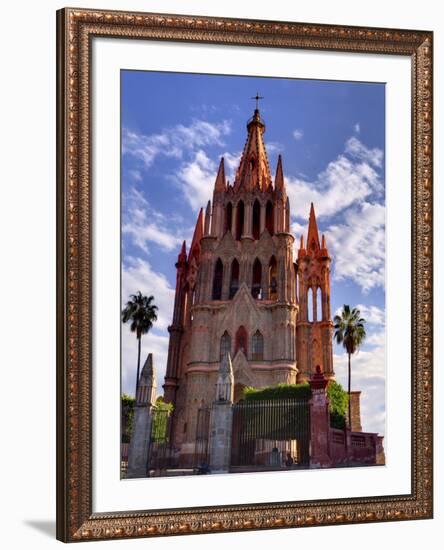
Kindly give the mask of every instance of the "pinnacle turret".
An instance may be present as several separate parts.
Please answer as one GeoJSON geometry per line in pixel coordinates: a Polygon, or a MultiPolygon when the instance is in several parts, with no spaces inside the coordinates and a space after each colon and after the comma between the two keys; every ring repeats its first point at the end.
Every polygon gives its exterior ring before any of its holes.
{"type": "Polygon", "coordinates": [[[215,192],[224,192],[226,189],[225,169],[224,164],[224,157],[221,157],[221,158],[215,182],[215,186],[214,188],[215,192]]]}
{"type": "Polygon", "coordinates": [[[309,223],[307,241],[307,251],[314,251],[320,249],[320,245],[318,229],[316,219],[314,207],[313,203],[311,203],[309,219],[309,223]]]}

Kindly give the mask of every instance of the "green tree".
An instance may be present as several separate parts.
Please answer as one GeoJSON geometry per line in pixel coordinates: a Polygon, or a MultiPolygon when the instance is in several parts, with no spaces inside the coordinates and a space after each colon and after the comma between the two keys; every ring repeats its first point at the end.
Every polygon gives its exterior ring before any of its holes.
{"type": "Polygon", "coordinates": [[[121,408],[122,430],[121,432],[122,436],[122,443],[128,443],[130,442],[132,430],[134,413],[135,398],[131,396],[126,394],[121,394],[121,408]]]}
{"type": "Polygon", "coordinates": [[[140,369],[141,343],[142,335],[147,333],[152,328],[153,324],[157,319],[157,307],[154,303],[154,296],[144,296],[139,290],[136,294],[130,295],[130,298],[122,311],[122,319],[123,323],[130,322],[130,330],[135,333],[138,341],[137,379],[136,380],[136,394],[139,385],[140,369]]]}
{"type": "Polygon", "coordinates": [[[334,320],[334,338],[337,343],[343,346],[348,356],[348,418],[349,426],[351,429],[351,357],[361,346],[366,336],[365,325],[366,320],[360,317],[360,311],[356,308],[350,309],[350,305],[344,305],[340,315],[335,315],[334,320]]]}

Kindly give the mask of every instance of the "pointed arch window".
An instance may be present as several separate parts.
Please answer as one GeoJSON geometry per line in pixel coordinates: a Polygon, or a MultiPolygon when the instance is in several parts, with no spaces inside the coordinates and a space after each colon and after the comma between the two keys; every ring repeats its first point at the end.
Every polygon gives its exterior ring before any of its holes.
{"type": "Polygon", "coordinates": [[[240,240],[243,234],[244,226],[244,205],[243,201],[239,201],[237,205],[236,226],[236,240],[240,240]]]}
{"type": "Polygon", "coordinates": [[[253,265],[252,289],[251,291],[253,298],[258,299],[262,299],[262,290],[261,286],[262,276],[262,266],[260,261],[257,257],[253,265]]]}
{"type": "Polygon", "coordinates": [[[322,307],[322,294],[321,289],[319,286],[316,291],[316,315],[317,313],[316,319],[318,322],[323,320],[322,307]]]}
{"type": "Polygon", "coordinates": [[[313,322],[313,310],[314,312],[313,305],[313,291],[311,287],[308,289],[307,296],[307,319],[309,322],[313,322]]]}
{"type": "Polygon", "coordinates": [[[274,235],[274,218],[273,205],[271,201],[268,201],[266,205],[265,224],[266,229],[269,231],[270,235],[274,235]]]}
{"type": "Polygon", "coordinates": [[[225,331],[221,338],[220,343],[220,361],[224,358],[227,353],[231,354],[231,337],[227,331],[225,331]]]}
{"type": "Polygon", "coordinates": [[[235,354],[236,354],[238,350],[242,350],[245,356],[248,357],[248,335],[246,330],[244,326],[240,326],[237,331],[236,333],[235,346],[235,354]]]}
{"type": "Polygon", "coordinates": [[[252,233],[254,240],[258,240],[260,236],[260,217],[261,207],[260,202],[256,199],[253,205],[253,222],[252,233]]]}
{"type": "Polygon", "coordinates": [[[268,279],[269,291],[268,295],[270,300],[276,300],[278,297],[278,293],[277,270],[277,262],[275,256],[272,256],[269,263],[268,274],[268,279]]]}
{"type": "Polygon", "coordinates": [[[223,270],[223,265],[221,259],[219,258],[216,263],[215,268],[214,274],[213,285],[212,300],[221,300],[222,294],[223,270]]]}
{"type": "Polygon", "coordinates": [[[187,282],[184,288],[183,310],[183,319],[182,321],[185,326],[189,325],[190,315],[189,293],[189,285],[187,282]]]}
{"type": "Polygon", "coordinates": [[[236,258],[232,261],[231,268],[230,283],[229,294],[229,298],[232,299],[235,295],[239,287],[239,276],[240,268],[239,263],[236,258]]]}
{"type": "Polygon", "coordinates": [[[232,227],[232,217],[233,207],[231,202],[229,202],[226,207],[225,212],[225,224],[224,233],[228,232],[226,231],[231,231],[232,227]]]}
{"type": "Polygon", "coordinates": [[[252,360],[257,360],[255,361],[263,360],[264,350],[264,339],[262,334],[258,329],[252,337],[252,343],[251,347],[252,355],[252,360]]]}

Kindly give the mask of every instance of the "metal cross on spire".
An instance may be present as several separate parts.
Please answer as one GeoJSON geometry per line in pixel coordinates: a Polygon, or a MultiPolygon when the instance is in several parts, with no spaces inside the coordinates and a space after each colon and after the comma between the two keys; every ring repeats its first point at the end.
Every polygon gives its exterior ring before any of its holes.
{"type": "Polygon", "coordinates": [[[263,96],[259,96],[258,91],[256,95],[256,96],[251,97],[251,99],[255,99],[256,101],[256,110],[258,110],[259,103],[258,103],[260,99],[261,99],[265,98],[263,96]]]}

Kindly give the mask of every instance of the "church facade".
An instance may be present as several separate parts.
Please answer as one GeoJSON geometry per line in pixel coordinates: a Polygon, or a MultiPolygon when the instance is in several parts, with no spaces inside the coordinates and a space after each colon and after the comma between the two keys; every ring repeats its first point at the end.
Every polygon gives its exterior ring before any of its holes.
{"type": "Polygon", "coordinates": [[[332,343],[333,328],[330,304],[330,269],[331,259],[324,236],[319,236],[313,204],[307,205],[308,229],[306,239],[302,236],[296,250],[290,224],[290,203],[286,189],[282,160],[279,155],[274,177],[271,172],[264,141],[265,124],[257,107],[247,125],[247,138],[234,181],[227,181],[222,157],[215,180],[213,198],[199,213],[191,245],[188,250],[184,241],[176,263],[177,273],[173,318],[168,330],[170,335],[167,366],[164,384],[164,400],[174,404],[171,432],[172,443],[179,451],[181,465],[191,465],[195,445],[198,410],[211,405],[215,398],[217,376],[222,359],[228,351],[232,359],[234,382],[234,402],[242,398],[244,388],[250,386],[258,388],[283,383],[298,383],[310,379],[319,365],[327,379],[334,378],[332,343]]]}

